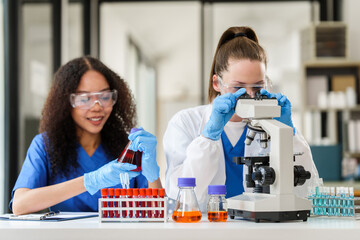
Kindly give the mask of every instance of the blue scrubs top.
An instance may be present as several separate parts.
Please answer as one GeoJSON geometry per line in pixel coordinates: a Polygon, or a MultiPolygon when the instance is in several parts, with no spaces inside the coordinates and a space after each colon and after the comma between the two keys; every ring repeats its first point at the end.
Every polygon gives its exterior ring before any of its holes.
{"type": "Polygon", "coordinates": [[[247,127],[245,127],[244,131],[236,145],[233,147],[231,143],[226,135],[225,131],[222,132],[221,136],[224,153],[225,157],[226,179],[225,183],[226,187],[227,193],[225,197],[228,198],[238,195],[242,194],[244,192],[243,181],[243,165],[236,165],[233,161],[233,157],[237,157],[244,156],[245,145],[245,141],[246,137],[247,127]]]}
{"type": "MultiPolygon", "coordinates": [[[[15,190],[19,188],[27,188],[32,189],[52,185],[70,180],[81,176],[89,172],[96,170],[113,159],[107,155],[101,143],[99,146],[91,157],[85,151],[79,143],[77,149],[78,157],[78,168],[74,171],[69,173],[68,178],[60,175],[53,179],[50,179],[51,172],[50,161],[45,150],[45,145],[42,134],[38,134],[33,140],[29,148],[19,176],[12,191],[12,199],[15,190]]],[[[55,205],[50,208],[51,211],[59,210],[64,211],[76,212],[80,211],[85,212],[89,212],[98,211],[98,200],[101,196],[100,191],[91,196],[87,191],[55,205]]],[[[141,174],[137,177],[130,180],[130,188],[148,188],[148,183],[145,177],[141,174]]],[[[10,200],[9,207],[12,211],[12,203],[13,199],[10,200]]],[[[122,188],[121,183],[113,188],[122,188]]]]}

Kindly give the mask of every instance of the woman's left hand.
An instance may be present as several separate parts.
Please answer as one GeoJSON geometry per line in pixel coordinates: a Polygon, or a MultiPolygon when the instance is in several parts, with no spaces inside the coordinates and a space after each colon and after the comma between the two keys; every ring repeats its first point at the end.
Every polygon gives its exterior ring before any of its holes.
{"type": "Polygon", "coordinates": [[[291,116],[291,104],[287,97],[284,95],[280,93],[275,94],[271,93],[270,93],[264,89],[261,89],[260,93],[263,95],[265,95],[270,98],[271,98],[275,97],[278,101],[278,103],[281,107],[281,116],[278,118],[273,118],[293,128],[293,134],[295,134],[295,128],[293,125],[293,124],[291,116]]]}
{"type": "Polygon", "coordinates": [[[156,158],[156,149],[157,141],[155,136],[140,127],[141,130],[131,134],[128,137],[132,142],[129,148],[134,151],[139,151],[143,152],[142,159],[142,174],[146,177],[148,181],[153,182],[159,178],[160,169],[157,163],[156,158]]]}

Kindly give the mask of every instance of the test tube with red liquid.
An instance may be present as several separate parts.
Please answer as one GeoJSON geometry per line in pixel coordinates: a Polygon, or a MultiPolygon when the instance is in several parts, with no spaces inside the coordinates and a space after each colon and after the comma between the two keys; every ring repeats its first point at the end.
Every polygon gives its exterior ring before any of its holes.
{"type": "MultiPolygon", "coordinates": [[[[116,188],[115,191],[115,198],[118,199],[120,198],[120,192],[121,192],[119,188],[116,188]]],[[[116,210],[115,213],[115,217],[118,218],[120,217],[120,211],[116,210]]],[[[114,204],[114,206],[118,208],[119,206],[119,201],[116,201],[114,204]]]]}
{"type": "MultiPolygon", "coordinates": [[[[128,199],[133,197],[133,189],[129,188],[131,189],[126,189],[126,194],[128,199]]],[[[133,216],[133,210],[129,210],[128,216],[130,217],[128,218],[132,218],[133,216]]],[[[133,202],[131,201],[128,202],[129,207],[133,207],[133,202]]]]}
{"type": "MultiPolygon", "coordinates": [[[[151,188],[147,188],[146,191],[146,197],[148,198],[152,198],[152,190],[151,188]]],[[[147,216],[148,218],[152,218],[153,217],[152,210],[147,210],[147,216]]],[[[152,201],[147,201],[146,204],[147,207],[152,207],[152,201]]]]}
{"type": "MultiPolygon", "coordinates": [[[[104,198],[102,199],[107,198],[107,189],[105,188],[103,189],[101,189],[101,197],[104,198]]],[[[102,212],[104,218],[107,218],[108,216],[108,211],[106,210],[104,210],[103,213],[102,212]]],[[[105,207],[106,209],[107,205],[107,201],[103,201],[102,203],[102,207],[105,207]]]]}
{"type": "MultiPolygon", "coordinates": [[[[109,198],[111,198],[111,200],[114,196],[114,188],[109,188],[108,191],[109,198]]],[[[111,218],[115,217],[114,216],[114,210],[109,210],[108,214],[109,213],[108,217],[109,216],[111,218]]],[[[108,204],[109,207],[114,207],[114,203],[113,201],[109,201],[108,204]]]]}
{"type": "MultiPolygon", "coordinates": [[[[145,198],[146,194],[145,196],[145,188],[140,188],[142,189],[139,189],[140,196],[141,198],[145,198]]],[[[145,210],[141,210],[140,213],[141,218],[145,218],[146,216],[146,212],[145,210]]],[[[140,203],[140,207],[145,207],[145,201],[141,201],[140,203]]]]}
{"type": "MultiPolygon", "coordinates": [[[[129,141],[128,143],[122,152],[117,161],[121,163],[129,163],[137,166],[137,168],[131,171],[139,172],[143,169],[141,169],[142,157],[142,152],[138,151],[135,152],[129,149],[129,147],[132,141],[129,141]]],[[[130,134],[137,132],[138,131],[142,129],[132,128],[130,134]]]]}
{"type": "MultiPolygon", "coordinates": [[[[152,196],[154,199],[158,198],[158,190],[157,188],[153,188],[152,191],[152,196]]],[[[154,213],[154,218],[158,218],[159,216],[159,210],[155,210],[154,213]]],[[[158,206],[158,201],[154,200],[153,203],[154,203],[154,207],[158,207],[159,205],[158,206]]]]}
{"type": "MultiPolygon", "coordinates": [[[[126,189],[120,189],[121,199],[124,200],[126,197],[126,189]]],[[[126,210],[122,210],[122,218],[126,218],[127,216],[127,212],[126,210]]],[[[127,206],[126,201],[122,201],[121,202],[121,206],[122,208],[126,208],[127,206]]]]}
{"type": "MultiPolygon", "coordinates": [[[[166,189],[163,188],[159,189],[159,198],[163,198],[162,199],[165,197],[165,190],[166,189]]],[[[164,210],[161,210],[160,213],[160,218],[163,218],[164,216],[164,210]]],[[[161,207],[164,208],[164,203],[162,200],[161,204],[161,207]]]]}
{"type": "MultiPolygon", "coordinates": [[[[133,198],[139,198],[139,190],[138,188],[134,188],[133,191],[133,198]]],[[[140,214],[140,212],[141,211],[137,210],[135,212],[135,217],[138,218],[139,218],[140,214]]],[[[137,207],[138,209],[139,205],[139,201],[134,201],[135,207],[137,207]]]]}

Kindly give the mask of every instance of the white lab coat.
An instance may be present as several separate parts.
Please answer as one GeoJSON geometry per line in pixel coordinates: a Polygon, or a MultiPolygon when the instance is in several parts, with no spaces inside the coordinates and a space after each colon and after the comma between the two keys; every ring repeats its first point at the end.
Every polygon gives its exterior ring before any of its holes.
{"type": "MultiPolygon", "coordinates": [[[[206,211],[208,185],[224,185],[226,179],[224,154],[221,139],[216,141],[206,138],[201,135],[202,130],[209,118],[212,110],[212,105],[205,105],[183,110],[174,115],[168,124],[163,140],[164,149],[167,163],[165,179],[165,187],[167,196],[171,198],[176,199],[178,191],[177,180],[180,177],[196,177],[196,185],[195,192],[202,212],[206,211]]],[[[303,137],[297,130],[294,139],[294,152],[303,152],[303,155],[296,157],[295,164],[303,166],[306,170],[311,172],[311,179],[302,186],[295,188],[295,193],[300,196],[306,197],[307,193],[307,186],[312,185],[319,180],[318,173],[313,161],[310,149],[303,137]]],[[[250,147],[245,147],[245,156],[249,156],[259,154],[260,146],[254,140],[250,147]]],[[[243,181],[245,191],[253,191],[245,188],[246,181],[243,181]]],[[[244,167],[244,174],[247,172],[244,167]]]]}

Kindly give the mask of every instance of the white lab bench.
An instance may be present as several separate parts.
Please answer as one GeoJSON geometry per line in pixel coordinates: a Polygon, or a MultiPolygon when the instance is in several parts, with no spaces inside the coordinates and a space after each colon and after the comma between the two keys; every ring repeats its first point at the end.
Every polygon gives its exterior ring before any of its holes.
{"type": "Polygon", "coordinates": [[[209,223],[204,215],[202,221],[198,223],[177,223],[173,222],[161,223],[130,223],[108,222],[100,223],[97,217],[59,222],[29,221],[0,221],[0,239],[5,240],[9,239],[14,240],[29,240],[33,239],[40,240],[59,239],[63,240],[78,239],[92,240],[93,239],[99,240],[114,239],[119,240],[124,239],[129,240],[133,239],[156,240],[167,239],[165,240],[179,239],[183,240],[196,239],[215,239],[219,240],[240,239],[244,239],[248,240],[253,239],[269,240],[274,239],[279,240],[300,239],[304,240],[315,239],[320,240],[324,239],[328,240],[332,239],[336,240],[349,239],[360,239],[360,220],[335,218],[329,217],[310,217],[306,223],[301,221],[280,223],[262,222],[258,223],[242,220],[229,220],[224,223],[209,223]]]}

